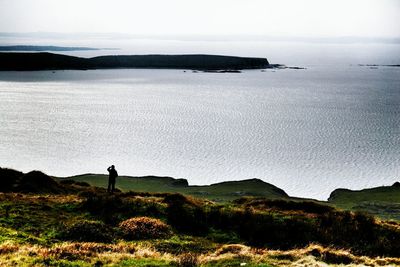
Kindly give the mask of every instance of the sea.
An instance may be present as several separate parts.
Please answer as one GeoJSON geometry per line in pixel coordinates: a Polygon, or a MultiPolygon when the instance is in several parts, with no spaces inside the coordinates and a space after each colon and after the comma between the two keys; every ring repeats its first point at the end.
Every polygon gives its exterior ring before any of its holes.
{"type": "MultiPolygon", "coordinates": [[[[359,189],[392,184],[400,179],[400,67],[386,66],[400,63],[400,43],[345,43],[238,41],[144,40],[115,41],[100,43],[106,50],[68,52],[64,54],[86,57],[110,54],[215,54],[266,57],[270,62],[305,69],[284,69],[246,70],[241,73],[208,73],[184,70],[133,69],[0,72],[0,166],[25,171],[40,170],[50,175],[63,177],[86,173],[105,173],[108,166],[114,164],[120,175],[139,176],[149,175],[168,176],[187,179],[190,185],[202,185],[234,180],[258,178],[281,188],[292,196],[326,200],[335,188],[359,189]]],[[[88,45],[96,47],[96,40],[88,45]]]]}

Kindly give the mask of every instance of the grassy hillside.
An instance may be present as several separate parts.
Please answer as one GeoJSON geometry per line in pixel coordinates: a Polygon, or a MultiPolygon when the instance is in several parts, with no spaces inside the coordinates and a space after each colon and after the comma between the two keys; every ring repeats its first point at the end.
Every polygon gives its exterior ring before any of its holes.
{"type": "Polygon", "coordinates": [[[345,209],[364,211],[380,217],[382,218],[400,220],[400,187],[397,183],[392,186],[385,186],[354,191],[346,189],[338,189],[332,192],[329,198],[329,202],[332,203],[338,207],[345,209]]]}
{"type": "MultiPolygon", "coordinates": [[[[247,180],[226,182],[203,186],[189,186],[185,179],[176,179],[169,177],[158,177],[154,176],[138,177],[120,176],[117,180],[117,187],[123,191],[152,192],[160,192],[181,193],[220,202],[232,200],[244,196],[248,196],[274,198],[288,198],[288,196],[282,189],[258,179],[251,179],[247,180]]],[[[70,179],[81,182],[86,182],[92,185],[100,187],[106,187],[108,182],[108,175],[92,174],[84,174],[86,175],[81,175],[64,178],[59,178],[60,180],[65,179],[70,179]]]]}
{"type": "MultiPolygon", "coordinates": [[[[287,198],[269,199],[262,197],[244,197],[228,202],[219,203],[174,193],[122,192],[108,194],[104,188],[90,186],[82,181],[64,180],[60,182],[38,171],[26,173],[0,168],[0,182],[5,186],[0,187],[0,266],[222,266],[323,266],[327,264],[335,264],[379,266],[400,264],[400,224],[378,220],[371,216],[356,212],[342,211],[330,206],[308,201],[291,201],[287,198]]],[[[178,186],[173,178],[153,178],[153,185],[161,182],[178,187],[188,187],[184,180],[178,180],[178,186]]],[[[229,182],[210,186],[225,189],[236,186],[229,182]]],[[[258,179],[238,183],[257,183],[258,179]]]]}
{"type": "MultiPolygon", "coordinates": [[[[117,187],[123,191],[149,192],[156,193],[164,192],[171,193],[180,193],[217,202],[228,202],[243,197],[261,197],[271,199],[283,199],[300,202],[303,201],[310,201],[321,204],[331,205],[342,209],[356,211],[363,211],[383,219],[390,219],[400,221],[400,186],[392,186],[380,187],[355,191],[344,189],[338,189],[332,192],[328,202],[309,199],[289,197],[282,189],[258,179],[251,179],[239,181],[233,181],[201,186],[189,186],[185,179],[176,179],[169,177],[159,177],[153,176],[137,177],[122,176],[118,178],[117,187]]],[[[92,174],[81,175],[64,178],[57,178],[61,181],[67,179],[69,179],[80,182],[85,182],[98,187],[107,187],[108,175],[92,174]]]]}

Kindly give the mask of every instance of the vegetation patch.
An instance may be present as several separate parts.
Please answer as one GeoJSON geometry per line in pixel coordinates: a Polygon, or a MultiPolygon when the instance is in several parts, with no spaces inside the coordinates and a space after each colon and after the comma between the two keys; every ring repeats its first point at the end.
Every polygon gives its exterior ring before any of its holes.
{"type": "Polygon", "coordinates": [[[61,230],[60,237],[65,240],[77,241],[98,242],[111,242],[113,239],[113,229],[102,222],[98,221],[82,220],[74,223],[70,225],[67,225],[61,230]]]}
{"type": "MultiPolygon", "coordinates": [[[[311,201],[276,200],[248,197],[227,203],[218,203],[174,193],[122,192],[107,194],[104,189],[68,181],[52,183],[62,191],[32,193],[14,192],[0,193],[0,266],[177,266],[181,265],[218,266],[287,266],[291,264],[316,266],[325,264],[362,265],[372,266],[381,265],[400,265],[400,224],[395,221],[383,221],[362,212],[345,211],[311,201]]],[[[0,169],[0,173],[10,173],[9,181],[14,181],[11,186],[12,190],[25,179],[24,183],[42,184],[18,172],[0,169]]],[[[33,177],[51,178],[35,172],[33,177]]]]}
{"type": "Polygon", "coordinates": [[[209,253],[213,251],[217,248],[217,244],[207,239],[202,237],[180,236],[174,236],[169,239],[158,240],[153,246],[156,250],[165,253],[169,253],[175,255],[186,253],[191,253],[202,254],[209,253]]]}
{"type": "Polygon", "coordinates": [[[13,253],[19,250],[19,246],[13,243],[9,242],[5,242],[0,245],[0,254],[8,254],[13,253]]]}
{"type": "Polygon", "coordinates": [[[180,255],[177,261],[179,267],[194,267],[199,265],[199,262],[198,255],[197,255],[193,253],[185,253],[181,255],[180,255]]]}
{"type": "Polygon", "coordinates": [[[229,253],[234,254],[241,254],[245,253],[249,251],[249,247],[239,244],[232,244],[230,245],[224,245],[215,252],[215,253],[218,257],[220,255],[229,253]]]}
{"type": "Polygon", "coordinates": [[[146,217],[135,217],[137,218],[132,218],[124,221],[119,224],[119,227],[124,237],[131,240],[150,239],[166,238],[172,235],[172,231],[170,227],[159,219],[152,218],[146,217]]]}

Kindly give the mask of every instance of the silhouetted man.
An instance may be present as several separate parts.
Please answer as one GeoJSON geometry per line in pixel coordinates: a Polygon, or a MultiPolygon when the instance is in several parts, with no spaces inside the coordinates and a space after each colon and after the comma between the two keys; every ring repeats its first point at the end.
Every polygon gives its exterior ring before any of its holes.
{"type": "Polygon", "coordinates": [[[113,193],[115,189],[115,185],[116,179],[118,176],[118,174],[116,170],[114,165],[111,165],[111,166],[107,168],[108,173],[109,171],[109,176],[108,187],[107,191],[113,193]]]}

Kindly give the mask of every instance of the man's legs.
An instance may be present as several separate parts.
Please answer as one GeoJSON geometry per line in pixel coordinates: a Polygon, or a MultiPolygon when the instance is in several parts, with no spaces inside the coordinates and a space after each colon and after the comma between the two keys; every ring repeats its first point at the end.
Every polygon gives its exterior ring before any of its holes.
{"type": "Polygon", "coordinates": [[[111,188],[111,179],[109,179],[108,184],[107,192],[110,192],[111,188]]]}

